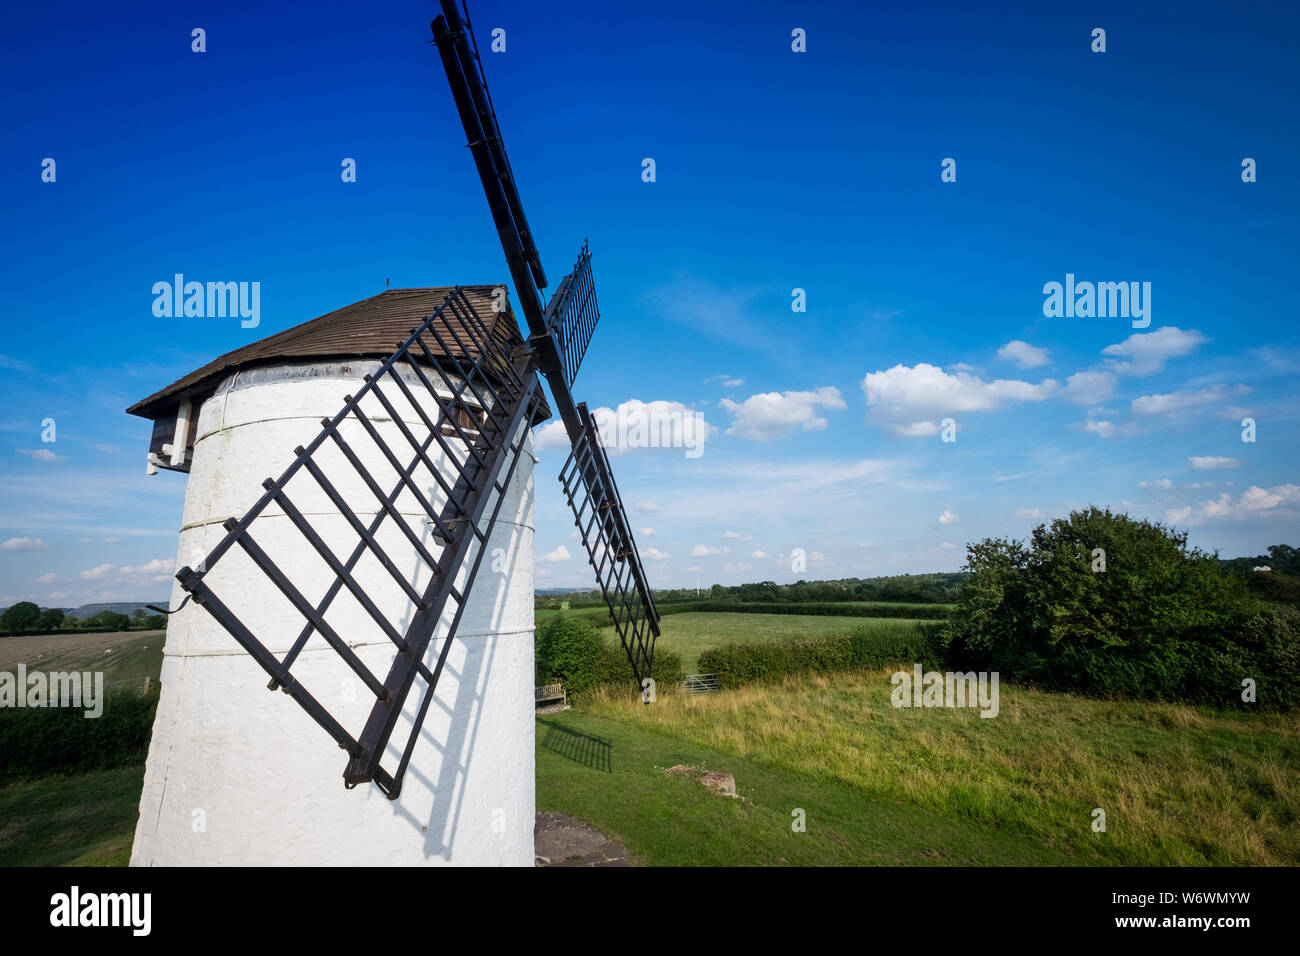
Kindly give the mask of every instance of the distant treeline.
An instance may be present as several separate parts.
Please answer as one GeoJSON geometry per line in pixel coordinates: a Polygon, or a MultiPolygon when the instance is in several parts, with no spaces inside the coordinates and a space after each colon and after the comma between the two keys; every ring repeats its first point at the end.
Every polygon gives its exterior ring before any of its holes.
{"type": "Polygon", "coordinates": [[[106,610],[81,620],[55,607],[42,611],[34,602],[24,601],[11,606],[0,615],[0,634],[8,636],[40,635],[44,634],[124,631],[132,629],[149,630],[158,630],[166,628],[166,617],[161,614],[148,615],[138,609],[133,617],[117,612],[106,610]]]}
{"type": "MultiPolygon", "coordinates": [[[[788,604],[870,601],[924,604],[948,604],[958,600],[960,588],[971,576],[965,572],[946,572],[861,579],[854,578],[820,581],[800,581],[792,584],[780,585],[770,581],[730,586],[715,584],[707,589],[690,588],[654,590],[654,599],[658,606],[705,600],[712,602],[788,604]]],[[[535,609],[558,609],[565,603],[572,609],[603,606],[604,602],[599,590],[565,594],[545,594],[535,596],[535,609]]]]}

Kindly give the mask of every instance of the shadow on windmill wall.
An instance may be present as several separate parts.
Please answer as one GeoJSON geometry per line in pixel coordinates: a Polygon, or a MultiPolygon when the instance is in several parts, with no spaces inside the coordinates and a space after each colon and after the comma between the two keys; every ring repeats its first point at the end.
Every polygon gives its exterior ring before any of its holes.
{"type": "Polygon", "coordinates": [[[548,728],[540,743],[546,749],[583,766],[607,773],[612,773],[612,742],[608,739],[587,733],[547,720],[538,721],[548,728]]]}
{"type": "MultiPolygon", "coordinates": [[[[392,804],[394,814],[406,819],[424,838],[424,857],[451,858],[464,807],[465,782],[470,772],[485,709],[484,691],[491,682],[500,640],[528,640],[531,648],[531,636],[499,632],[521,556],[527,554],[519,526],[533,511],[533,482],[523,481],[515,516],[503,513],[498,532],[510,531],[506,546],[495,535],[488,538],[488,547],[473,590],[473,602],[481,608],[492,602],[486,627],[470,626],[468,633],[455,639],[465,648],[463,664],[457,667],[455,646],[450,653],[430,710],[440,710],[451,718],[445,739],[439,739],[426,724],[420,730],[421,749],[429,748],[442,756],[435,769],[421,763],[416,756],[408,767],[405,788],[418,784],[434,795],[427,821],[420,821],[398,801],[392,804]],[[494,564],[493,548],[501,548],[503,563],[494,564]],[[484,630],[494,639],[485,641],[484,630]]],[[[441,638],[432,642],[425,662],[432,669],[443,644],[441,638]]],[[[493,807],[472,807],[471,812],[491,813],[493,807]]],[[[424,532],[426,546],[432,543],[432,527],[424,532]]],[[[390,746],[390,758],[396,760],[396,736],[390,746]]],[[[418,705],[419,695],[413,692],[408,703],[418,705]]],[[[423,690],[422,680],[417,679],[417,689],[423,690]]],[[[481,610],[473,616],[477,623],[481,610]]]]}

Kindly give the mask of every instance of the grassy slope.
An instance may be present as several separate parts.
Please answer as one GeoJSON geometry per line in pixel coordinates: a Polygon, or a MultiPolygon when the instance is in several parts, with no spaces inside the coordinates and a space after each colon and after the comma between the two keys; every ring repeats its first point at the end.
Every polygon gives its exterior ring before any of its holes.
{"type": "Polygon", "coordinates": [[[634,862],[655,865],[972,865],[984,862],[1067,865],[1084,861],[1019,834],[1003,833],[960,820],[940,818],[907,803],[880,797],[823,777],[792,772],[656,732],[636,723],[570,711],[537,719],[537,809],[564,812],[596,824],[604,834],[627,846],[634,862]],[[734,773],[742,800],[717,797],[693,779],[665,776],[663,769],[680,763],[734,773]],[[796,807],[806,811],[806,833],[791,829],[796,807]]]}
{"type": "MultiPolygon", "coordinates": [[[[661,619],[661,636],[656,644],[657,649],[667,649],[681,656],[686,673],[695,673],[700,652],[731,643],[796,639],[847,633],[859,628],[912,630],[920,621],[900,619],[861,618],[733,613],[729,612],[692,612],[666,616],[661,619]]],[[[612,626],[602,631],[607,641],[616,646],[619,640],[612,626]]]]}
{"type": "MultiPolygon", "coordinates": [[[[615,739],[614,770],[636,770],[637,786],[653,796],[662,789],[636,754],[657,749],[657,763],[705,761],[707,769],[734,772],[743,793],[751,782],[788,780],[785,804],[761,806],[789,815],[788,801],[799,793],[810,820],[860,804],[845,820],[844,840],[859,841],[881,830],[876,805],[895,806],[904,825],[884,842],[906,858],[914,827],[949,863],[976,848],[976,838],[1002,836],[1036,848],[1041,863],[1058,862],[1063,855],[1083,862],[1137,865],[1295,865],[1300,862],[1300,727],[1284,715],[1222,713],[1178,705],[1109,702],[1002,687],[1000,717],[983,719],[973,710],[891,708],[886,673],[817,677],[696,697],[663,693],[652,707],[622,700],[595,701],[584,714],[565,714],[576,728],[615,739]],[[1090,826],[1095,806],[1107,810],[1107,833],[1094,835],[1090,826]]],[[[605,795],[596,800],[584,793],[571,761],[549,755],[539,726],[539,807],[577,813],[634,841],[628,846],[654,864],[672,859],[663,846],[676,828],[692,829],[691,810],[663,811],[640,820],[584,769],[583,785],[605,795]]],[[[733,862],[762,859],[770,832],[742,828],[727,839],[739,848],[733,862]]],[[[1001,851],[976,858],[998,864],[1018,862],[1001,851]]],[[[714,852],[697,844],[686,853],[714,852]]]]}
{"type": "Polygon", "coordinates": [[[143,766],[68,776],[56,776],[0,788],[0,866],[125,866],[129,860],[143,781],[143,766]]]}

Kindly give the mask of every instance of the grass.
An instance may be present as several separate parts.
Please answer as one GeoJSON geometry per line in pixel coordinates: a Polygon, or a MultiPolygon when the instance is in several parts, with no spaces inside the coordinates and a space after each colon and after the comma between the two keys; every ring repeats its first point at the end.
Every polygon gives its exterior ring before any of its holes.
{"type": "MultiPolygon", "coordinates": [[[[732,643],[789,640],[849,633],[858,629],[911,631],[922,621],[907,619],[861,618],[731,613],[727,612],[690,612],[666,616],[661,619],[661,635],[656,644],[656,648],[669,650],[681,655],[683,667],[688,674],[696,672],[699,654],[705,650],[732,643]]],[[[620,640],[611,625],[602,631],[607,641],[616,646],[620,640]]]]}
{"type": "MultiPolygon", "coordinates": [[[[909,862],[920,833],[942,862],[1062,862],[1148,866],[1207,865],[1296,865],[1300,858],[1300,725],[1284,716],[1219,712],[1179,705],[1103,701],[1002,686],[1000,716],[982,719],[974,709],[893,709],[888,675],[884,671],[793,679],[709,695],[662,694],[653,706],[608,696],[566,716],[575,730],[612,740],[615,771],[637,775],[624,791],[606,789],[610,774],[596,779],[547,753],[539,724],[538,806],[577,814],[628,839],[628,848],[653,864],[678,861],[678,851],[667,845],[729,812],[735,828],[715,850],[691,838],[689,861],[772,862],[767,844],[776,838],[761,812],[789,815],[791,806],[801,806],[852,846],[879,836],[883,862],[909,862]],[[649,772],[646,761],[703,762],[710,769],[735,773],[741,792],[756,785],[753,809],[721,809],[698,800],[676,807],[649,772]],[[1105,834],[1092,832],[1092,811],[1099,806],[1108,814],[1105,834]],[[630,796],[643,790],[650,803],[639,811],[630,796]]],[[[832,852],[815,862],[841,862],[832,852]]]]}
{"type": "Polygon", "coordinates": [[[149,676],[157,681],[160,675],[165,631],[145,631],[12,637],[0,639],[0,671],[15,672],[18,663],[26,664],[28,670],[53,671],[103,671],[105,684],[110,685],[116,682],[138,682],[149,676]]]}
{"type": "Polygon", "coordinates": [[[143,782],[143,765],[70,776],[52,776],[31,782],[15,783],[0,789],[0,866],[125,866],[129,861],[143,782]]]}
{"type": "Polygon", "coordinates": [[[980,863],[1068,865],[1083,862],[1065,850],[1049,848],[1022,834],[997,832],[967,820],[940,818],[912,804],[873,794],[816,774],[802,774],[661,733],[633,721],[571,711],[537,718],[537,809],[566,813],[594,824],[607,836],[626,846],[634,863],[673,866],[802,865],[976,865],[980,863]],[[693,779],[666,776],[663,769],[679,764],[734,773],[742,800],[717,797],[693,779]],[[794,832],[794,810],[805,810],[806,832],[794,832]]]}

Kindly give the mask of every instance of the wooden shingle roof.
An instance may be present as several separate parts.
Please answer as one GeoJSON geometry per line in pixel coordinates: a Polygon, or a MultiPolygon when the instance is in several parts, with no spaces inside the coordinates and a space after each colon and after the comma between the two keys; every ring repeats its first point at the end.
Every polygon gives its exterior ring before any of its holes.
{"type": "MultiPolygon", "coordinates": [[[[387,357],[453,290],[453,286],[387,290],[225,354],[129,407],[127,413],[153,420],[165,415],[183,400],[206,398],[229,373],[250,366],[283,363],[286,359],[362,357],[387,357]]],[[[492,293],[499,285],[462,286],[464,294],[485,326],[494,329],[494,335],[504,342],[520,335],[511,309],[499,314],[492,311],[492,293]]],[[[442,354],[435,341],[426,335],[426,343],[435,355],[442,354]]],[[[544,409],[544,417],[549,417],[549,409],[544,409]]]]}

